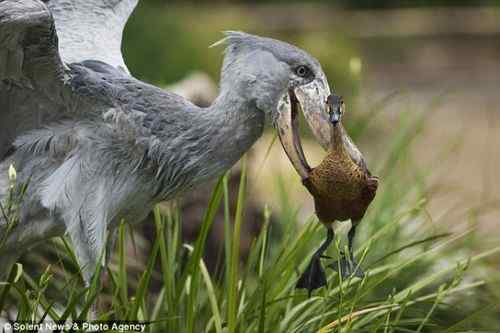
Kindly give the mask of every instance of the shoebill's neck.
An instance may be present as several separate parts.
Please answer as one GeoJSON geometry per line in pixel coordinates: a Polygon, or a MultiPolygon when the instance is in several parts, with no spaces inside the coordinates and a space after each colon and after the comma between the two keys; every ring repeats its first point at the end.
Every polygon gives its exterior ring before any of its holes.
{"type": "Polygon", "coordinates": [[[211,136],[204,151],[210,152],[206,162],[214,167],[213,173],[220,174],[235,164],[262,134],[265,121],[265,117],[264,113],[256,108],[254,103],[249,101],[235,90],[223,88],[213,104],[201,112],[206,112],[206,118],[207,126],[212,127],[211,136]]]}

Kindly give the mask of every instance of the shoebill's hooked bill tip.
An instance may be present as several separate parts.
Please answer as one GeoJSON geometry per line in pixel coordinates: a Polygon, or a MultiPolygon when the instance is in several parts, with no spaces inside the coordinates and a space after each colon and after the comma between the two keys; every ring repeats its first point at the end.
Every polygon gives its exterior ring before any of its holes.
{"type": "Polygon", "coordinates": [[[307,178],[311,169],[307,162],[300,141],[298,112],[302,112],[313,134],[318,141],[326,150],[330,142],[332,124],[330,120],[330,109],[327,103],[327,99],[330,94],[330,89],[327,81],[325,77],[321,77],[305,85],[289,89],[288,93],[283,96],[278,106],[278,115],[275,124],[280,141],[289,159],[301,178],[303,179],[307,178]]]}

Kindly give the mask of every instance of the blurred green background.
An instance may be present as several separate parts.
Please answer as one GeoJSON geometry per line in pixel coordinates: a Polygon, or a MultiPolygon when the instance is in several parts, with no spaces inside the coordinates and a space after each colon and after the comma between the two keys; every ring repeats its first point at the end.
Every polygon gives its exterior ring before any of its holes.
{"type": "Polygon", "coordinates": [[[475,6],[496,5],[500,4],[499,0],[312,0],[308,1],[292,0],[256,0],[252,1],[246,0],[233,1],[225,0],[200,0],[188,1],[154,0],[150,0],[149,3],[154,4],[174,4],[178,3],[201,4],[229,4],[240,3],[251,4],[274,3],[282,4],[299,3],[318,3],[331,5],[339,7],[350,8],[369,8],[373,9],[415,7],[458,6],[475,6]]]}

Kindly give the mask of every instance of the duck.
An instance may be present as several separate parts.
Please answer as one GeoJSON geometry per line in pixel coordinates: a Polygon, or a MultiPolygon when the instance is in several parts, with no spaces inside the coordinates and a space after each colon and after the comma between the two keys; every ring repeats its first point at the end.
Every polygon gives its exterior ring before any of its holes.
{"type": "Polygon", "coordinates": [[[351,220],[351,228],[348,233],[348,254],[342,252],[339,260],[328,266],[337,271],[344,280],[352,276],[364,278],[364,273],[354,259],[353,246],[356,230],[365,214],[367,209],[375,197],[379,182],[379,178],[371,174],[363,157],[353,158],[345,138],[347,134],[341,122],[346,108],[342,97],[332,94],[326,100],[329,112],[329,119],[331,123],[331,140],[328,153],[319,165],[310,169],[307,177],[302,179],[303,184],[313,198],[316,214],[319,220],[327,228],[327,237],[311,258],[310,262],[296,284],[296,288],[307,289],[310,295],[313,290],[323,287],[327,284],[326,275],[320,260],[331,257],[323,255],[335,238],[333,224],[337,221],[351,220]]]}

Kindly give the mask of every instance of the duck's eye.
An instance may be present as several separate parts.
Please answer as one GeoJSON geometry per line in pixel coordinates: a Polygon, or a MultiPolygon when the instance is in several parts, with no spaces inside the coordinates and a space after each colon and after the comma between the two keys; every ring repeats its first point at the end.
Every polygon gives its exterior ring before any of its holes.
{"type": "Polygon", "coordinates": [[[295,73],[300,77],[305,77],[309,76],[310,72],[310,70],[307,66],[301,65],[295,69],[295,73]]]}

